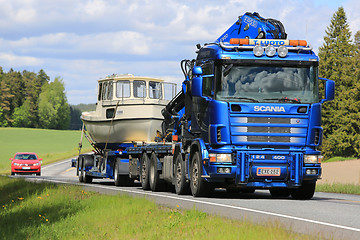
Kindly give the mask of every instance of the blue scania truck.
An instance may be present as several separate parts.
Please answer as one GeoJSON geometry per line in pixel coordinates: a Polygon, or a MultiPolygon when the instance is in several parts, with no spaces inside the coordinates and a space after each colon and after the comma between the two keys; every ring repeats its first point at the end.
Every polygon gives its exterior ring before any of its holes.
{"type": "Polygon", "coordinates": [[[198,46],[196,60],[182,60],[181,65],[185,78],[181,90],[162,111],[164,118],[161,133],[157,138],[157,143],[134,145],[111,153],[126,161],[130,178],[138,178],[143,188],[157,191],[168,185],[173,185],[177,194],[191,193],[195,197],[210,196],[215,188],[223,188],[229,191],[253,192],[257,189],[269,189],[272,196],[279,197],[291,196],[296,199],[309,199],[313,197],[317,180],[321,175],[321,154],[318,149],[322,144],[321,104],[334,98],[334,81],[318,77],[319,59],[305,40],[288,40],[283,25],[278,20],[262,18],[258,13],[245,13],[232,26],[213,43],[198,46]],[[324,89],[319,91],[319,81],[323,81],[324,89]]]}

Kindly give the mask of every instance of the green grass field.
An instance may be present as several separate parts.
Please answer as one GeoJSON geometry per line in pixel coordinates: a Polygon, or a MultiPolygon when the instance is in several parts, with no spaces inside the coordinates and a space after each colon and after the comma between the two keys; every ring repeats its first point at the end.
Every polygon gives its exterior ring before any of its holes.
{"type": "Polygon", "coordinates": [[[353,194],[360,195],[360,187],[359,185],[351,184],[345,184],[337,183],[327,184],[323,183],[321,184],[317,184],[316,187],[316,191],[319,192],[341,193],[344,194],[353,194]]]}
{"type": "MultiPolygon", "coordinates": [[[[10,157],[13,157],[16,152],[22,152],[27,151],[32,152],[36,152],[40,158],[43,158],[43,164],[47,164],[59,160],[69,158],[78,154],[78,145],[81,135],[81,131],[69,131],[51,130],[37,129],[15,128],[0,128],[0,173],[10,173],[10,157]]],[[[90,151],[91,147],[84,137],[83,144],[83,152],[90,151]]]]}
{"type": "Polygon", "coordinates": [[[262,225],[256,225],[245,220],[233,220],[204,213],[194,210],[181,210],[182,205],[174,209],[158,206],[154,203],[143,198],[134,198],[129,196],[119,195],[115,196],[101,195],[91,192],[86,192],[80,187],[65,185],[56,185],[44,183],[35,183],[27,182],[21,179],[13,179],[0,176],[0,224],[1,228],[0,239],[155,239],[254,239],[299,239],[303,240],[310,239],[321,239],[320,236],[313,237],[306,235],[296,234],[282,228],[275,222],[269,222],[262,225]]]}

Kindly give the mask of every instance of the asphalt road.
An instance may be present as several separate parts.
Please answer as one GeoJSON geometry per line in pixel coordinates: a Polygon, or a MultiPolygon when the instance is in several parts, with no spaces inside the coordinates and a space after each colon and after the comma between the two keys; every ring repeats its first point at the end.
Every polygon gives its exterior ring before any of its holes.
{"type": "Polygon", "coordinates": [[[83,185],[86,189],[108,194],[126,194],[145,197],[158,203],[172,207],[179,206],[184,209],[190,209],[194,207],[199,210],[240,220],[244,219],[259,223],[275,222],[293,231],[331,239],[360,239],[360,196],[343,194],[321,193],[316,193],[312,200],[303,201],[290,198],[272,198],[267,190],[258,190],[253,194],[230,194],[225,191],[220,189],[215,191],[214,195],[210,198],[195,198],[191,196],[180,196],[170,192],[154,192],[142,190],[139,183],[133,187],[115,187],[112,180],[95,179],[91,184],[79,183],[76,175],[75,168],[71,168],[69,160],[42,167],[42,177],[26,177],[36,181],[48,181],[58,183],[83,185]]]}

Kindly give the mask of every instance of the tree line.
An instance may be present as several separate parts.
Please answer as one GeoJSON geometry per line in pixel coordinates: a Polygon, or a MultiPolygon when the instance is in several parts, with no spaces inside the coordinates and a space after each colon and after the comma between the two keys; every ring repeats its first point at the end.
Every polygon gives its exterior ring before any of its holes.
{"type": "Polygon", "coordinates": [[[11,69],[6,74],[0,66],[0,127],[22,127],[33,128],[56,129],[68,129],[70,122],[70,108],[66,98],[64,84],[61,78],[57,76],[51,83],[49,77],[43,69],[37,73],[24,70],[21,72],[11,69]]]}

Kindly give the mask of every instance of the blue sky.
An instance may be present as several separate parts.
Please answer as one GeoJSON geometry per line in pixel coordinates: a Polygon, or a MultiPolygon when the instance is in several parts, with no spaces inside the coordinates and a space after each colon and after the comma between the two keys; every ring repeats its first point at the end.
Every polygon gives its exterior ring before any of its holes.
{"type": "Polygon", "coordinates": [[[305,39],[313,45],[315,52],[322,43],[326,28],[329,24],[332,16],[339,6],[343,6],[347,14],[348,22],[353,33],[360,30],[360,5],[358,0],[340,0],[336,1],[326,0],[232,0],[226,1],[210,0],[106,0],[0,0],[0,64],[6,73],[10,68],[21,71],[26,70],[37,72],[43,68],[52,80],[57,76],[61,77],[65,83],[69,104],[88,103],[95,103],[97,79],[115,73],[131,73],[135,75],[157,77],[180,84],[183,78],[180,66],[181,59],[195,59],[196,43],[213,42],[245,12],[259,12],[263,17],[279,19],[284,25],[289,39],[305,39]]]}

